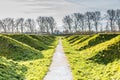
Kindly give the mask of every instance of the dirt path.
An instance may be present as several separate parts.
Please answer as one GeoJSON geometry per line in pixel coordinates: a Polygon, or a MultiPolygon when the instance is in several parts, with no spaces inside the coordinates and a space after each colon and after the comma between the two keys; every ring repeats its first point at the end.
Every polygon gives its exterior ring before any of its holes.
{"type": "Polygon", "coordinates": [[[44,80],[73,80],[72,74],[67,60],[63,50],[62,44],[61,40],[59,40],[59,44],[57,45],[56,52],[55,52],[53,57],[51,67],[50,65],[49,71],[45,77],[44,80]]]}

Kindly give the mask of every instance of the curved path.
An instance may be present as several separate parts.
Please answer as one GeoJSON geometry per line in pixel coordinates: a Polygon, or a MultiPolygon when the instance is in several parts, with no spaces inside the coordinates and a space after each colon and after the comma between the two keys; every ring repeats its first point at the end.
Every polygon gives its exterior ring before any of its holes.
{"type": "Polygon", "coordinates": [[[53,56],[52,63],[49,69],[49,71],[45,77],[44,80],[73,80],[73,79],[70,67],[69,66],[68,62],[64,53],[64,51],[62,45],[61,38],[59,41],[59,44],[58,44],[55,52],[53,56]]]}

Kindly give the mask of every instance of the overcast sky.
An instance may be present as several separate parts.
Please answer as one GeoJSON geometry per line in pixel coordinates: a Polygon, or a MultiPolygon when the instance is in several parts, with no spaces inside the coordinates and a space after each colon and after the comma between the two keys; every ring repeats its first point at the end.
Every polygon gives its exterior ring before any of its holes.
{"type": "Polygon", "coordinates": [[[108,9],[115,9],[119,8],[120,10],[120,0],[0,0],[0,18],[9,17],[14,17],[14,18],[18,17],[33,18],[37,18],[37,16],[53,16],[55,19],[58,25],[58,26],[62,25],[62,19],[65,15],[70,14],[75,12],[79,12],[83,13],[87,11],[92,11],[97,10],[103,12],[104,12],[108,9]]]}

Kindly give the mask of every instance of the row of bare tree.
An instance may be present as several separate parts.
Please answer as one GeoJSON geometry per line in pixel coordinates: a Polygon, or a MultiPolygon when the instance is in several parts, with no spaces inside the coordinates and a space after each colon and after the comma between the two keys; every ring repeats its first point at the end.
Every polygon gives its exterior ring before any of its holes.
{"type": "Polygon", "coordinates": [[[34,19],[30,19],[30,18],[25,20],[24,18],[20,18],[16,19],[12,18],[7,18],[0,20],[0,32],[7,33],[51,33],[52,34],[55,28],[56,24],[56,23],[53,17],[41,17],[41,16],[37,18],[36,21],[34,19]],[[36,26],[36,22],[38,25],[39,26],[36,26]]]}
{"type": "Polygon", "coordinates": [[[107,10],[107,13],[103,16],[102,16],[100,11],[90,12],[86,12],[85,14],[79,13],[75,13],[71,15],[68,15],[63,18],[63,22],[64,24],[63,26],[65,29],[66,30],[70,33],[77,32],[99,32],[103,30],[106,31],[112,31],[110,32],[116,31],[120,31],[120,9],[115,10],[111,9],[112,10],[107,10]]]}

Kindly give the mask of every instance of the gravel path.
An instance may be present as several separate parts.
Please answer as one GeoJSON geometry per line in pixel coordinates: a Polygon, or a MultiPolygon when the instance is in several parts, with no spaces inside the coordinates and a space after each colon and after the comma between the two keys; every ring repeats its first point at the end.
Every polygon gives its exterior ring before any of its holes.
{"type": "Polygon", "coordinates": [[[55,52],[53,57],[51,67],[50,65],[49,71],[45,77],[44,80],[73,80],[73,79],[70,67],[69,66],[68,62],[64,53],[64,51],[62,45],[61,38],[59,41],[59,44],[58,44],[55,52]]]}

